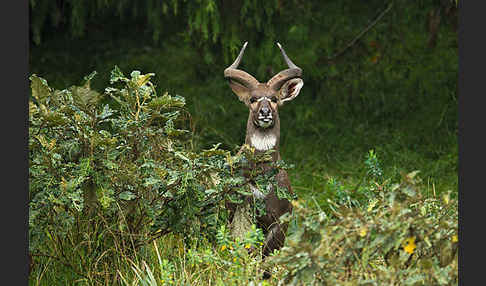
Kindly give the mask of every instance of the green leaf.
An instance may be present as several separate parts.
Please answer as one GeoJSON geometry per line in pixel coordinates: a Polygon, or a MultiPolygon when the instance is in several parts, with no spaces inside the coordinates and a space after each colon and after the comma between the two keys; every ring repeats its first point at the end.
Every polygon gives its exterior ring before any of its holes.
{"type": "Polygon", "coordinates": [[[91,81],[97,73],[98,72],[94,71],[88,75],[84,77],[85,82],[84,87],[89,88],[90,88],[90,83],[91,81]]]}
{"type": "Polygon", "coordinates": [[[49,97],[52,90],[48,85],[46,80],[34,74],[33,75],[29,77],[29,78],[31,82],[31,86],[32,96],[40,103],[45,103],[45,99],[49,97]]]}
{"type": "Polygon", "coordinates": [[[140,75],[141,74],[140,71],[136,70],[132,71],[130,75],[132,79],[138,79],[138,78],[140,75]]]}
{"type": "Polygon", "coordinates": [[[166,109],[176,107],[183,107],[185,104],[185,100],[183,97],[176,95],[177,96],[172,96],[170,95],[166,92],[165,94],[159,97],[157,97],[153,99],[148,103],[148,107],[152,109],[159,109],[163,108],[166,109]]]}
{"type": "Polygon", "coordinates": [[[128,80],[125,76],[121,71],[118,66],[115,65],[115,66],[111,72],[110,81],[111,85],[112,84],[119,81],[127,82],[128,80]]]}
{"type": "Polygon", "coordinates": [[[158,178],[153,177],[149,177],[144,180],[143,186],[147,187],[150,186],[161,183],[163,181],[158,178]]]}
{"type": "Polygon", "coordinates": [[[68,119],[64,117],[61,113],[53,111],[54,112],[49,112],[45,114],[43,114],[43,117],[47,126],[49,127],[62,126],[68,123],[69,121],[68,119]]]}
{"type": "Polygon", "coordinates": [[[96,117],[101,120],[103,120],[114,114],[114,110],[110,109],[109,105],[107,104],[105,104],[101,113],[97,114],[96,117]]]}
{"type": "Polygon", "coordinates": [[[142,87],[143,86],[149,82],[150,78],[151,77],[155,75],[154,73],[148,73],[150,74],[140,75],[138,76],[136,80],[136,83],[138,87],[142,87]]]}
{"type": "Polygon", "coordinates": [[[184,155],[180,152],[175,152],[175,157],[179,158],[187,162],[187,163],[191,163],[191,160],[184,155]]]}
{"type": "Polygon", "coordinates": [[[400,189],[402,193],[403,193],[410,197],[414,197],[416,196],[416,192],[415,189],[409,186],[406,186],[400,189]]]}
{"type": "Polygon", "coordinates": [[[218,149],[221,144],[222,143],[218,143],[214,145],[213,144],[213,148],[206,150],[202,150],[202,155],[208,157],[216,155],[224,155],[230,152],[227,151],[222,149],[218,149]]]}
{"type": "Polygon", "coordinates": [[[417,170],[413,171],[409,173],[406,175],[409,179],[413,179],[420,171],[421,170],[417,170]]]}
{"type": "Polygon", "coordinates": [[[208,189],[204,191],[206,192],[205,193],[208,195],[210,195],[214,193],[217,193],[217,190],[213,189],[208,189]]]}
{"type": "Polygon", "coordinates": [[[409,276],[404,282],[403,281],[404,285],[423,285],[423,283],[425,280],[425,275],[421,273],[420,273],[409,276]],[[419,283],[420,282],[422,283],[419,283]]]}
{"type": "Polygon", "coordinates": [[[118,169],[118,164],[117,164],[114,162],[110,160],[103,160],[103,163],[106,168],[110,170],[114,170],[118,169]]]}
{"type": "Polygon", "coordinates": [[[163,117],[168,120],[173,120],[177,119],[177,118],[180,113],[181,112],[177,110],[173,112],[169,112],[162,114],[163,117]]]}
{"type": "Polygon", "coordinates": [[[130,201],[128,200],[132,200],[137,197],[136,196],[135,194],[129,191],[125,191],[121,193],[120,192],[119,197],[120,199],[130,201]]]}
{"type": "Polygon", "coordinates": [[[89,89],[91,88],[74,86],[69,90],[72,92],[72,95],[75,103],[79,108],[88,113],[94,112],[93,111],[92,107],[97,105],[97,104],[101,98],[100,94],[96,91],[89,89]]]}

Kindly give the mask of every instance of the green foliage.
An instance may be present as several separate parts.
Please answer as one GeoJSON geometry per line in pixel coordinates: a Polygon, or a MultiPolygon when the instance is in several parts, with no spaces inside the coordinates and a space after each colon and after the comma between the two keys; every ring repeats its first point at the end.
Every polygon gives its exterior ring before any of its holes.
{"type": "MultiPolygon", "coordinates": [[[[85,2],[80,0],[72,1],[63,1],[33,0],[28,2],[32,17],[31,26],[33,43],[39,45],[49,29],[60,29],[64,26],[69,28],[61,31],[75,38],[87,37],[97,25],[106,25],[106,19],[113,19],[108,25],[135,25],[145,27],[145,36],[150,36],[154,43],[160,43],[169,35],[179,33],[183,35],[185,40],[202,51],[200,55],[208,65],[214,63],[214,56],[222,51],[226,63],[237,54],[242,42],[247,40],[262,47],[257,58],[261,61],[271,55],[277,41],[285,40],[296,44],[308,41],[308,36],[314,30],[330,23],[329,16],[338,9],[342,12],[355,14],[361,9],[370,19],[383,4],[393,3],[399,9],[414,7],[421,8],[435,8],[440,5],[439,1],[418,1],[409,3],[397,1],[371,1],[364,3],[347,2],[343,4],[330,2],[287,0],[258,1],[246,0],[232,1],[212,0],[190,1],[181,0],[161,1],[150,0],[141,2],[123,0],[115,1],[98,0],[85,2]]],[[[311,54],[315,56],[323,51],[330,59],[337,51],[336,40],[328,36],[313,39],[313,43],[307,43],[305,48],[311,47],[311,54]]],[[[333,32],[340,27],[348,27],[354,24],[354,20],[341,17],[327,31],[333,32]]],[[[335,77],[339,72],[334,67],[332,73],[335,77]]],[[[259,76],[264,74],[263,66],[258,72],[259,76]]],[[[350,35],[351,29],[345,28],[344,32],[350,35]]],[[[447,5],[454,6],[453,0],[447,5]]]]}
{"type": "Polygon", "coordinates": [[[382,176],[382,171],[376,154],[374,150],[370,150],[367,156],[367,158],[365,162],[367,169],[367,174],[372,176],[374,178],[378,178],[382,176]]]}
{"type": "Polygon", "coordinates": [[[80,275],[95,281],[101,277],[115,275],[102,269],[121,262],[106,256],[107,252],[114,252],[129,257],[149,242],[168,233],[182,234],[187,243],[204,239],[215,240],[219,226],[226,223],[225,201],[241,202],[243,197],[248,195],[247,182],[254,179],[266,189],[266,185],[275,181],[274,177],[280,168],[289,168],[284,162],[278,162],[272,172],[264,174],[263,169],[249,167],[270,159],[270,154],[255,155],[253,149],[247,146],[235,156],[217,146],[197,152],[191,150],[191,132],[183,128],[188,116],[183,97],[166,93],[159,97],[150,79],[154,74],[143,74],[134,70],[128,78],[116,65],[111,74],[110,85],[103,94],[90,89],[90,82],[96,73],[86,76],[83,86],[74,86],[61,91],[50,88],[45,80],[35,75],[31,76],[32,99],[29,103],[29,163],[30,208],[29,219],[30,249],[36,256],[54,257],[80,275]],[[107,96],[114,100],[112,104],[103,103],[107,96]],[[243,177],[242,169],[249,170],[248,178],[243,177]],[[78,259],[86,262],[80,265],[78,259]]]}
{"type": "MultiPolygon", "coordinates": [[[[287,237],[286,246],[268,260],[271,265],[285,265],[286,271],[281,281],[287,285],[457,285],[458,273],[457,251],[458,247],[458,233],[457,200],[452,200],[447,193],[442,199],[423,197],[419,188],[419,179],[416,171],[404,176],[400,183],[388,183],[375,190],[369,187],[377,182],[370,179],[368,189],[370,198],[367,204],[360,207],[350,206],[343,202],[328,201],[333,207],[331,212],[326,212],[312,206],[309,202],[301,201],[294,202],[294,218],[298,226],[295,231],[287,237]]],[[[283,220],[290,221],[290,216],[283,220]]]]}
{"type": "MultiPolygon", "coordinates": [[[[404,285],[448,285],[457,281],[457,204],[454,193],[444,193],[441,200],[427,195],[415,171],[404,175],[399,183],[393,183],[374,149],[367,152],[359,184],[352,188],[339,177],[327,177],[324,187],[327,200],[302,200],[294,202],[294,213],[284,218],[291,224],[286,245],[263,264],[258,250],[263,243],[263,232],[254,226],[242,239],[231,238],[226,227],[225,201],[239,202],[250,193],[246,183],[251,179],[265,192],[279,169],[292,169],[292,165],[281,161],[274,163],[274,169],[267,173],[253,166],[270,160],[270,152],[254,155],[254,149],[246,145],[235,155],[216,144],[211,148],[195,152],[191,146],[194,134],[185,128],[189,117],[183,96],[165,94],[157,95],[155,86],[150,80],[154,75],[133,71],[128,77],[116,66],[112,71],[109,85],[102,94],[90,88],[96,72],[86,76],[84,84],[61,90],[52,89],[43,78],[31,75],[31,99],[29,103],[29,247],[37,262],[47,269],[54,260],[58,272],[48,271],[48,284],[60,276],[68,283],[79,281],[96,285],[155,285],[180,281],[190,284],[213,278],[218,285],[259,283],[263,269],[273,269],[272,282],[341,285],[363,283],[373,285],[400,283],[404,285]],[[157,241],[174,246],[160,255],[157,241]]],[[[45,273],[38,265],[34,271],[38,283],[45,273]]],[[[253,205],[253,216],[260,214],[263,209],[257,202],[253,205]]],[[[295,199],[283,190],[276,190],[279,196],[295,199]]]]}
{"type": "Polygon", "coordinates": [[[250,248],[262,246],[263,236],[260,230],[254,227],[248,232],[243,241],[237,241],[230,237],[228,232],[223,225],[217,232],[218,240],[216,246],[205,243],[194,245],[187,249],[181,249],[180,238],[168,236],[160,239],[158,243],[154,242],[150,249],[156,254],[132,263],[131,271],[125,273],[119,272],[123,282],[122,285],[231,285],[255,285],[255,283],[264,283],[261,285],[272,285],[261,278],[261,258],[257,252],[248,253],[250,248]]]}
{"type": "Polygon", "coordinates": [[[91,89],[90,82],[95,74],[88,76],[84,85],[62,90],[52,90],[44,79],[34,75],[30,76],[33,100],[29,102],[29,163],[30,208],[29,219],[30,249],[35,255],[53,257],[72,268],[73,272],[90,279],[95,279],[99,276],[112,275],[105,272],[94,274],[106,266],[118,262],[107,257],[108,252],[124,249],[125,256],[160,234],[173,230],[157,228],[157,220],[163,219],[162,207],[183,195],[184,186],[176,184],[189,176],[184,170],[186,164],[178,150],[184,150],[185,143],[181,139],[188,131],[176,128],[179,112],[183,111],[184,101],[182,97],[165,94],[159,97],[149,79],[153,74],[142,75],[134,71],[128,79],[116,67],[112,74],[112,84],[122,82],[122,88],[108,87],[103,95],[91,89]],[[102,102],[107,95],[115,99],[118,106],[114,107],[102,102]],[[179,193],[173,191],[174,187],[179,187],[179,193]],[[77,263],[81,258],[86,264],[77,263]]]}

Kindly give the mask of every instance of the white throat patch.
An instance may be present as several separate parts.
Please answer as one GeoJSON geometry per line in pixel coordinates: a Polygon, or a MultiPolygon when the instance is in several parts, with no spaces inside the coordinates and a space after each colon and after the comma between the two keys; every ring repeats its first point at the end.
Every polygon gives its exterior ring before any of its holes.
{"type": "Polygon", "coordinates": [[[269,134],[267,135],[256,132],[251,136],[250,141],[251,146],[260,151],[266,151],[271,149],[275,146],[277,139],[275,135],[273,134],[269,134]]]}

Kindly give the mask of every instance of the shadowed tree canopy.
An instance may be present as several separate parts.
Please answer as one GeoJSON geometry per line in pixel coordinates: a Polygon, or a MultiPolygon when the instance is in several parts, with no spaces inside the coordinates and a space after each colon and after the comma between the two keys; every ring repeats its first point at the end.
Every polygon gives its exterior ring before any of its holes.
{"type": "Polygon", "coordinates": [[[195,142],[206,147],[221,141],[227,148],[241,143],[247,111],[236,99],[223,78],[223,70],[232,63],[244,42],[248,40],[248,47],[239,67],[264,82],[286,65],[275,42],[281,43],[290,57],[303,71],[304,86],[298,100],[285,109],[283,139],[294,137],[295,147],[287,146],[289,160],[302,157],[300,138],[316,152],[328,153],[332,150],[339,150],[346,154],[367,152],[368,148],[396,140],[396,146],[414,151],[430,145],[421,152],[430,158],[439,158],[456,149],[458,56],[457,25],[457,2],[453,0],[342,0],[328,1],[282,0],[259,1],[251,0],[171,0],[167,1],[87,0],[29,0],[31,45],[30,62],[31,72],[45,77],[52,86],[60,89],[75,83],[81,78],[95,70],[99,73],[92,82],[93,88],[103,88],[108,81],[109,72],[116,64],[124,71],[137,70],[155,73],[154,81],[160,89],[185,96],[193,118],[194,128],[199,137],[195,142]],[[343,131],[363,139],[361,149],[349,142],[341,142],[343,131]],[[367,136],[370,129],[394,133],[379,137],[367,136]]]}
{"type": "Polygon", "coordinates": [[[301,63],[307,76],[316,81],[335,76],[336,70],[333,65],[347,53],[354,53],[351,64],[358,67],[359,61],[366,57],[378,61],[387,53],[397,53],[390,50],[396,40],[406,44],[407,33],[415,33],[412,40],[418,45],[407,47],[408,53],[417,48],[435,48],[441,22],[451,30],[457,29],[456,0],[427,0],[405,1],[399,0],[333,1],[277,0],[264,1],[244,0],[199,0],[195,1],[177,0],[164,1],[156,0],[139,1],[119,0],[66,1],[62,0],[29,0],[31,44],[41,46],[45,38],[66,36],[72,39],[87,39],[103,30],[109,38],[123,37],[127,29],[136,30],[139,37],[150,38],[154,46],[161,46],[171,38],[191,45],[205,65],[224,64],[230,63],[246,40],[250,44],[249,50],[242,64],[251,64],[254,76],[261,80],[270,76],[283,65],[275,44],[278,40],[290,51],[297,62],[301,63]]]}
{"type": "MultiPolygon", "coordinates": [[[[119,0],[68,1],[62,0],[30,0],[29,5],[31,16],[30,28],[31,40],[35,45],[40,45],[46,35],[53,33],[69,34],[72,38],[81,38],[110,26],[130,25],[136,27],[145,37],[151,37],[155,44],[163,42],[166,38],[175,35],[182,35],[182,40],[190,42],[193,47],[198,49],[206,63],[212,63],[222,53],[225,62],[230,62],[245,41],[258,48],[256,57],[261,61],[275,55],[275,42],[280,41],[292,46],[299,47],[297,54],[314,59],[313,63],[322,65],[329,59],[333,59],[356,36],[358,29],[363,28],[378,16],[386,7],[395,5],[387,23],[393,22],[393,16],[406,15],[408,21],[429,14],[429,25],[439,25],[441,14],[450,14],[456,6],[455,0],[415,1],[370,0],[366,1],[325,1],[279,0],[262,1],[246,0],[199,0],[195,1],[177,0],[164,1],[154,0],[141,1],[119,0]]],[[[269,66],[261,65],[257,71],[260,76],[265,74],[269,66]]],[[[436,31],[429,31],[430,37],[435,38],[436,31]]],[[[394,29],[402,29],[406,27],[395,26],[394,29]]]]}

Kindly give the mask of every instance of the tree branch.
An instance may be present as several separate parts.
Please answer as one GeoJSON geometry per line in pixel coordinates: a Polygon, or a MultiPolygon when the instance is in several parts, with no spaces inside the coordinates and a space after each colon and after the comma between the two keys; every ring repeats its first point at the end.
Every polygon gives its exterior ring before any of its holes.
{"type": "Polygon", "coordinates": [[[327,58],[327,61],[333,61],[342,55],[353,46],[355,45],[358,40],[364,36],[367,32],[373,28],[384,15],[390,11],[393,6],[393,2],[389,2],[391,3],[377,16],[375,20],[374,20],[364,29],[345,47],[340,51],[333,56],[329,58],[327,58]]]}

